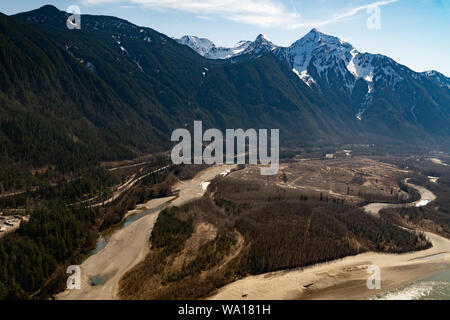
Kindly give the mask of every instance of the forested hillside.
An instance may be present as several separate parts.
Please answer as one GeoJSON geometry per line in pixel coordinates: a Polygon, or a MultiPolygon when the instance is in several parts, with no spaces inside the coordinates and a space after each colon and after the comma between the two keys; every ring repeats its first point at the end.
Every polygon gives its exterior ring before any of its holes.
{"type": "Polygon", "coordinates": [[[0,19],[1,64],[0,69],[2,76],[0,99],[1,124],[0,122],[1,156],[11,160],[40,166],[48,164],[56,164],[61,168],[72,170],[100,160],[133,157],[133,148],[149,146],[153,128],[147,124],[147,131],[131,109],[119,99],[116,93],[103,82],[56,44],[39,32],[2,15],[0,19]]]}

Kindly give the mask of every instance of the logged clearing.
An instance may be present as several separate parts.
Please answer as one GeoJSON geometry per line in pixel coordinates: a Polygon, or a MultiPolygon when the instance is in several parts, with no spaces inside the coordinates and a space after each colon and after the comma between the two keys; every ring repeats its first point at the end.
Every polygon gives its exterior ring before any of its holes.
{"type": "Polygon", "coordinates": [[[329,159],[325,160],[309,159],[305,159],[281,165],[278,174],[273,176],[260,176],[258,166],[248,166],[243,170],[233,176],[243,180],[260,181],[266,184],[274,184],[284,188],[289,188],[296,189],[304,193],[329,195],[346,199],[356,203],[364,200],[377,201],[383,201],[404,200],[408,199],[408,194],[400,188],[398,181],[403,178],[407,177],[411,172],[407,170],[403,170],[393,165],[365,157],[356,157],[347,159],[329,159]]]}

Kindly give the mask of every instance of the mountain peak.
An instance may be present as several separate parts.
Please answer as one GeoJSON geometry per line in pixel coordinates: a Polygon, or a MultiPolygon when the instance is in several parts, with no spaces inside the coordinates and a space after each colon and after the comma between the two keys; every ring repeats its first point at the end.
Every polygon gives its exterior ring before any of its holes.
{"type": "Polygon", "coordinates": [[[306,34],[309,35],[317,35],[322,33],[317,30],[319,29],[314,28],[310,30],[311,31],[306,34]]]}
{"type": "Polygon", "coordinates": [[[41,14],[46,15],[59,14],[63,11],[60,11],[59,9],[52,5],[45,5],[39,8],[28,12],[29,13],[41,14]]]}
{"type": "Polygon", "coordinates": [[[36,11],[42,10],[55,11],[59,11],[55,6],[48,4],[47,5],[43,5],[43,6],[35,10],[38,10],[36,11]]]}
{"type": "Polygon", "coordinates": [[[296,45],[304,46],[305,44],[309,44],[315,46],[329,45],[336,46],[342,46],[348,48],[354,48],[348,43],[343,41],[337,37],[326,34],[321,32],[314,28],[308,33],[303,37],[296,41],[292,46],[298,46],[296,45]]]}
{"type": "Polygon", "coordinates": [[[43,23],[48,23],[52,24],[56,26],[61,26],[65,27],[66,26],[65,22],[69,14],[63,11],[61,11],[53,5],[45,5],[37,9],[13,15],[15,17],[28,22],[43,23]]]}
{"type": "Polygon", "coordinates": [[[201,38],[196,36],[188,35],[183,35],[179,40],[183,42],[189,42],[187,41],[194,43],[204,42],[207,43],[214,45],[214,43],[210,40],[205,38],[201,38]]]}
{"type": "Polygon", "coordinates": [[[313,28],[303,37],[301,38],[312,39],[316,39],[320,38],[322,35],[326,35],[322,33],[315,28],[313,28]]]}
{"type": "Polygon", "coordinates": [[[263,40],[270,41],[266,35],[264,34],[259,34],[256,38],[256,40],[263,40]]]}
{"type": "Polygon", "coordinates": [[[423,72],[421,73],[427,76],[439,76],[444,77],[446,76],[441,73],[435,70],[430,70],[428,71],[423,72]]]}
{"type": "Polygon", "coordinates": [[[265,46],[270,48],[271,50],[277,46],[264,34],[259,34],[253,43],[257,46],[265,46]]]}

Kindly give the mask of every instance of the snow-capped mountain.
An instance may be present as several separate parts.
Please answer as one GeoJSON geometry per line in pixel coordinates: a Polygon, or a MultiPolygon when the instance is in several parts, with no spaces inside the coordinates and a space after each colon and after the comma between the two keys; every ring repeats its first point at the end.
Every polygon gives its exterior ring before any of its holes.
{"type": "Polygon", "coordinates": [[[329,77],[336,76],[342,87],[347,89],[351,94],[357,82],[360,78],[367,83],[367,95],[373,94],[375,86],[374,83],[380,81],[393,89],[403,78],[398,69],[399,65],[394,61],[388,57],[376,54],[364,53],[360,52],[350,44],[336,37],[324,34],[314,29],[305,36],[287,48],[280,48],[275,51],[277,55],[286,58],[292,67],[293,72],[297,74],[304,82],[310,86],[318,85],[318,79],[325,80],[328,85],[331,81],[329,77]]]}
{"type": "Polygon", "coordinates": [[[226,59],[242,54],[249,46],[253,42],[242,40],[244,41],[239,41],[236,45],[230,48],[224,47],[218,47],[211,41],[205,38],[201,38],[194,36],[189,36],[187,35],[175,40],[179,43],[188,46],[199,54],[206,58],[213,59],[226,59]]]}
{"type": "Polygon", "coordinates": [[[246,50],[251,43],[251,41],[247,41],[244,40],[240,41],[231,48],[221,47],[216,47],[214,46],[205,56],[206,58],[215,59],[227,59],[235,56],[240,54],[246,50]]]}
{"type": "Polygon", "coordinates": [[[278,47],[270,41],[265,35],[261,34],[253,42],[244,40],[240,41],[230,48],[224,47],[218,47],[210,40],[193,36],[184,36],[179,39],[175,39],[178,43],[188,46],[195,51],[206,58],[213,59],[228,59],[240,55],[252,53],[253,54],[259,54],[262,52],[272,51],[278,47]]]}
{"type": "Polygon", "coordinates": [[[259,34],[255,40],[255,41],[251,42],[246,50],[241,53],[242,54],[247,54],[249,53],[257,55],[263,52],[271,52],[278,48],[274,43],[270,41],[266,35],[262,34],[259,34]]]}
{"type": "Polygon", "coordinates": [[[204,57],[212,59],[225,59],[244,54],[254,54],[258,55],[262,52],[272,52],[277,56],[286,59],[292,67],[292,71],[300,77],[304,82],[310,86],[318,83],[308,70],[314,66],[317,75],[326,79],[330,70],[337,72],[341,75],[344,85],[351,90],[354,86],[357,79],[364,79],[367,83],[372,83],[376,75],[383,73],[394,78],[389,80],[393,85],[402,78],[398,75],[394,74],[388,66],[382,70],[376,70],[376,66],[380,61],[383,56],[364,53],[360,52],[350,44],[336,37],[324,34],[313,28],[307,35],[295,42],[289,47],[281,47],[276,45],[268,39],[266,35],[260,34],[254,42],[248,41],[241,41],[232,48],[216,47],[213,42],[207,39],[190,36],[185,36],[176,40],[180,43],[188,46],[204,57]]]}
{"type": "Polygon", "coordinates": [[[329,71],[336,72],[340,77],[344,86],[351,90],[354,86],[357,79],[361,78],[368,82],[372,82],[374,74],[373,56],[361,53],[350,44],[341,40],[336,37],[323,34],[314,29],[305,36],[287,48],[278,48],[276,54],[285,58],[289,62],[292,67],[293,72],[297,74],[308,86],[317,85],[317,81],[310,73],[314,67],[316,75],[328,81],[329,71]]]}
{"type": "Polygon", "coordinates": [[[207,56],[209,52],[210,52],[212,48],[215,48],[215,44],[211,41],[205,38],[201,38],[193,36],[188,36],[186,35],[179,39],[175,39],[181,44],[186,45],[188,46],[198,53],[203,56],[207,56]]]}
{"type": "Polygon", "coordinates": [[[396,85],[404,78],[396,71],[396,63],[390,58],[380,55],[360,52],[350,44],[336,37],[324,34],[313,28],[307,35],[286,48],[280,47],[275,52],[276,55],[287,60],[292,68],[293,72],[310,87],[320,87],[324,85],[333,87],[333,80],[338,84],[335,88],[341,91],[346,91],[351,95],[355,87],[358,80],[364,81],[367,87],[366,92],[361,98],[355,116],[360,121],[363,114],[373,100],[373,96],[376,89],[375,83],[380,81],[394,90],[396,85]]]}
{"type": "Polygon", "coordinates": [[[90,76],[99,78],[117,92],[124,104],[144,115],[143,122],[149,122],[162,132],[167,132],[176,122],[202,118],[207,119],[211,127],[225,127],[229,125],[240,127],[265,127],[280,128],[287,140],[311,143],[329,141],[350,143],[402,143],[412,145],[450,145],[450,79],[435,71],[417,73],[386,56],[360,52],[350,44],[335,37],[321,33],[315,29],[288,47],[277,46],[262,34],[253,41],[241,41],[231,48],[220,47],[208,40],[185,36],[177,41],[152,29],[135,25],[119,18],[87,15],[82,17],[82,32],[71,32],[66,26],[67,14],[49,6],[40,9],[16,15],[14,19],[45,32],[52,31],[52,41],[58,44],[67,59],[76,59],[90,76]]]}
{"type": "MultiPolygon", "coordinates": [[[[375,93],[378,87],[387,88],[393,92],[403,89],[410,78],[419,82],[432,81],[440,87],[450,89],[450,80],[439,72],[433,71],[418,73],[397,63],[390,58],[379,54],[362,53],[350,44],[334,36],[324,34],[313,28],[309,33],[288,47],[277,46],[264,35],[259,35],[254,42],[245,41],[246,49],[238,50],[234,48],[221,48],[221,51],[227,54],[212,54],[217,48],[204,45],[200,49],[197,42],[187,42],[180,39],[179,42],[187,45],[205,57],[213,59],[219,58],[224,59],[230,58],[245,54],[259,55],[264,52],[271,52],[278,58],[287,62],[293,71],[305,84],[314,89],[321,91],[327,88],[337,92],[341,92],[341,98],[346,96],[344,103],[353,105],[356,119],[362,120],[363,115],[373,102],[375,93]],[[358,89],[354,96],[354,90],[358,84],[358,89]]],[[[212,43],[205,39],[198,39],[207,44],[212,43]]]]}

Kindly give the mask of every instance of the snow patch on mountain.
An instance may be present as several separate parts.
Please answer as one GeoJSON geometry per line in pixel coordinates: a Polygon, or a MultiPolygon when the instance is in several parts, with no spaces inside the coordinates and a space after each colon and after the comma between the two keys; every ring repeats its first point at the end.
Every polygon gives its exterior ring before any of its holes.
{"type": "Polygon", "coordinates": [[[92,73],[95,73],[96,69],[94,64],[88,61],[87,61],[85,65],[92,73]]]}
{"type": "Polygon", "coordinates": [[[240,41],[230,48],[226,47],[218,47],[210,40],[193,36],[184,36],[179,39],[174,39],[179,43],[188,46],[195,51],[206,58],[213,59],[228,59],[239,55],[251,53],[256,55],[266,51],[273,51],[277,46],[272,43],[265,35],[259,35],[254,42],[244,40],[240,41]]]}
{"type": "Polygon", "coordinates": [[[242,54],[248,47],[252,42],[243,40],[239,41],[236,45],[231,48],[221,47],[213,47],[205,56],[206,58],[213,59],[227,59],[242,54]]]}
{"type": "Polygon", "coordinates": [[[373,82],[374,70],[373,60],[373,56],[369,54],[365,54],[359,53],[355,48],[349,53],[353,56],[347,65],[347,70],[357,79],[362,78],[368,82],[373,82]]]}
{"type": "Polygon", "coordinates": [[[218,47],[210,40],[193,36],[183,36],[181,39],[174,39],[181,44],[186,45],[204,57],[211,59],[226,59],[245,54],[253,54],[258,55],[264,52],[269,52],[273,51],[278,47],[270,41],[266,35],[260,34],[253,42],[244,40],[240,41],[234,46],[230,48],[224,47],[218,47]]]}
{"type": "Polygon", "coordinates": [[[181,38],[175,40],[181,44],[186,45],[188,46],[201,55],[204,56],[209,52],[210,52],[213,47],[215,47],[214,43],[208,39],[195,37],[196,36],[184,36],[181,38]]]}
{"type": "Polygon", "coordinates": [[[291,70],[303,81],[310,87],[317,84],[315,80],[308,74],[307,70],[304,70],[300,73],[294,68],[291,70]]]}
{"type": "Polygon", "coordinates": [[[356,114],[356,118],[361,120],[363,115],[372,102],[376,87],[382,85],[396,90],[398,85],[405,80],[404,73],[412,74],[413,78],[418,80],[428,78],[443,87],[450,89],[450,79],[435,71],[418,73],[398,64],[394,60],[378,54],[362,53],[348,43],[336,37],[321,33],[316,29],[314,29],[288,47],[277,46],[264,35],[260,34],[254,41],[240,41],[233,48],[216,47],[212,41],[189,36],[182,37],[178,42],[189,46],[204,57],[212,59],[227,59],[245,54],[252,54],[256,56],[269,51],[279,58],[287,61],[293,73],[302,81],[311,88],[319,88],[324,82],[332,86],[338,83],[341,88],[349,94],[352,94],[358,80],[362,79],[367,85],[367,92],[362,99],[360,108],[356,114]]]}
{"type": "Polygon", "coordinates": [[[112,35],[112,37],[118,45],[120,49],[122,52],[123,53],[128,55],[128,52],[121,44],[120,36],[118,36],[112,35]]]}
{"type": "Polygon", "coordinates": [[[372,102],[373,100],[375,90],[373,81],[368,81],[368,91],[364,97],[361,104],[361,108],[358,111],[356,115],[356,118],[360,121],[362,120],[362,116],[368,108],[372,102]]]}

